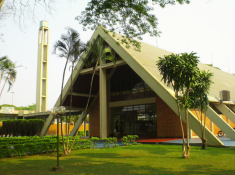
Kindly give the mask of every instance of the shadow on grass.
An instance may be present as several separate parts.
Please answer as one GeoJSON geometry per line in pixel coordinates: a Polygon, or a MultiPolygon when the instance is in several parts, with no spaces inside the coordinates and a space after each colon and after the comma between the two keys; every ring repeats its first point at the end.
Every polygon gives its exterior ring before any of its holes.
{"type": "Polygon", "coordinates": [[[151,144],[147,145],[149,144],[144,144],[144,146],[142,145],[135,145],[131,146],[123,147],[124,150],[138,150],[145,151],[151,154],[165,155],[169,153],[170,152],[178,152],[180,153],[182,146],[174,145],[167,145],[167,147],[164,145],[151,144]]]}
{"type": "MultiPolygon", "coordinates": [[[[198,165],[184,165],[175,170],[170,167],[166,168],[161,166],[161,162],[155,162],[154,164],[150,165],[133,164],[131,161],[129,163],[115,162],[110,161],[106,159],[99,159],[95,160],[89,157],[85,158],[70,158],[68,156],[60,160],[60,165],[65,167],[65,171],[55,172],[58,174],[96,174],[96,175],[100,174],[104,175],[109,174],[107,175],[113,174],[111,175],[120,174],[172,174],[176,175],[193,174],[209,175],[228,174],[234,174],[234,170],[229,170],[217,169],[212,166],[198,165]],[[157,165],[160,167],[152,167],[157,165]]],[[[21,159],[17,161],[19,161],[21,165],[21,168],[15,167],[14,169],[10,168],[13,165],[3,165],[8,167],[4,174],[26,174],[24,175],[33,174],[56,174],[51,171],[51,167],[56,165],[56,160],[45,161],[43,160],[35,160],[21,159]],[[18,171],[16,168],[19,168],[18,171]]],[[[115,156],[114,154],[105,153],[110,156],[115,156]]]]}
{"type": "MultiPolygon", "coordinates": [[[[141,146],[134,146],[110,149],[90,150],[80,150],[72,152],[72,156],[66,156],[60,157],[60,165],[64,167],[65,171],[57,172],[56,174],[100,174],[104,175],[127,174],[172,174],[176,175],[193,174],[209,175],[226,174],[234,174],[235,170],[234,166],[218,168],[215,163],[211,165],[209,164],[205,165],[196,157],[186,160],[176,156],[176,154],[181,154],[181,146],[170,146],[164,147],[164,145],[147,145],[141,146]],[[146,152],[151,154],[143,157],[139,152],[140,151],[146,152]],[[177,152],[173,155],[165,155],[171,152],[177,152]],[[156,158],[154,158],[153,154],[160,155],[156,158]]],[[[16,174],[33,175],[42,174],[46,175],[55,173],[51,171],[52,166],[56,166],[56,154],[52,154],[50,155],[44,155],[28,156],[17,158],[0,159],[0,175],[2,171],[5,174],[16,174]]],[[[221,148],[209,148],[206,150],[201,150],[200,147],[192,147],[192,153],[201,156],[206,160],[206,154],[211,154],[221,148]]],[[[223,150],[218,154],[222,154],[224,150],[226,155],[235,150],[233,149],[223,150]]]]}

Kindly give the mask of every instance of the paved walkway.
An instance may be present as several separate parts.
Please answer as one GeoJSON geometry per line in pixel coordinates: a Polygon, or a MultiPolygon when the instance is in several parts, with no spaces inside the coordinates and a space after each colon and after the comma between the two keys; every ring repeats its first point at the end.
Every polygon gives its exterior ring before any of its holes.
{"type": "MultiPolygon", "coordinates": [[[[232,140],[226,137],[218,137],[224,144],[225,147],[235,147],[235,140],[232,140]]],[[[199,138],[192,138],[189,140],[191,145],[201,145],[201,139],[199,138]]],[[[181,139],[177,139],[179,140],[171,140],[163,142],[161,143],[165,144],[163,143],[168,144],[182,144],[183,142],[183,140],[181,139]]]]}
{"type": "MultiPolygon", "coordinates": [[[[146,144],[167,144],[178,145],[182,145],[183,142],[182,139],[178,138],[157,138],[155,139],[137,139],[135,140],[139,143],[146,144]]],[[[232,140],[226,137],[218,137],[224,144],[225,147],[235,147],[235,140],[232,140]]],[[[201,146],[201,139],[199,138],[192,138],[188,141],[190,141],[190,145],[201,146]]],[[[96,148],[104,148],[103,143],[104,145],[104,141],[99,141],[97,144],[96,148]]],[[[119,138],[117,144],[120,146],[124,146],[121,141],[119,138]]],[[[113,147],[113,144],[109,145],[112,147],[113,147]]]]}

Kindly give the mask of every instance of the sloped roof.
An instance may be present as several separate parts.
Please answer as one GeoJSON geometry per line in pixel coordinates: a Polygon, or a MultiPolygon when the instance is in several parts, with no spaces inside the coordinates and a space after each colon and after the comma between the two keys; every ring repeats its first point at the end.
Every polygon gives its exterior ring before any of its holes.
{"type": "MultiPolygon", "coordinates": [[[[132,48],[128,49],[125,48],[128,53],[137,61],[151,74],[157,79],[160,81],[162,77],[161,77],[160,73],[156,64],[160,57],[171,54],[171,52],[164,50],[148,44],[141,42],[141,52],[136,51],[132,48]]],[[[211,86],[209,94],[209,100],[212,101],[218,101],[219,97],[219,92],[223,90],[227,90],[230,91],[230,102],[231,102],[235,104],[235,75],[230,74],[226,72],[222,71],[210,66],[201,63],[200,62],[198,66],[200,70],[204,70],[209,71],[215,75],[212,78],[213,83],[211,86]]],[[[166,89],[172,94],[174,94],[174,92],[162,82],[161,82],[166,89]]],[[[119,38],[122,36],[117,34],[115,39],[119,38]]]]}
{"type": "MultiPolygon", "coordinates": [[[[116,43],[122,36],[118,34],[115,34],[115,38],[112,34],[108,34],[103,31],[104,29],[103,27],[99,26],[94,33],[91,38],[91,39],[95,38],[99,35],[103,37],[110,46],[118,53],[124,53],[120,55],[127,63],[132,68],[132,64],[127,57],[131,56],[133,60],[139,64],[145,71],[140,68],[136,72],[140,77],[143,72],[147,72],[173,96],[174,96],[174,91],[169,87],[167,87],[161,79],[162,78],[156,64],[160,57],[171,54],[171,52],[167,51],[151,45],[141,42],[141,52],[136,51],[131,47],[127,49],[123,44],[117,45],[116,43]]],[[[209,94],[209,100],[215,102],[219,101],[219,92],[222,90],[226,90],[230,91],[231,104],[235,104],[235,76],[207,65],[199,63],[199,68],[202,70],[208,70],[214,74],[212,81],[214,82],[211,86],[209,94]]],[[[76,74],[74,74],[74,80],[77,78],[84,65],[81,59],[76,66],[76,74]]],[[[65,100],[68,94],[70,83],[70,81],[68,81],[63,91],[63,99],[65,100]]],[[[55,106],[59,106],[59,97],[55,105],[55,106]]],[[[85,54],[82,55],[85,57],[85,54]]]]}

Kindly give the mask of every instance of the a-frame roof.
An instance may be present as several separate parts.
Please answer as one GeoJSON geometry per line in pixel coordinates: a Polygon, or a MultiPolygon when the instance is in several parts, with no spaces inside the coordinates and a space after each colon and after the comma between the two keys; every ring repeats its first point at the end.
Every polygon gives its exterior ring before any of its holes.
{"type": "MultiPolygon", "coordinates": [[[[100,35],[112,49],[123,59],[119,61],[119,65],[124,64],[128,64],[149,86],[178,116],[178,110],[173,90],[165,85],[161,80],[161,76],[156,64],[159,58],[170,54],[172,53],[162,49],[149,45],[145,43],[141,43],[141,52],[135,51],[134,49],[130,48],[127,49],[125,46],[117,44],[119,37],[121,40],[121,35],[116,34],[115,37],[108,33],[104,31],[105,29],[103,27],[99,26],[93,34],[91,39],[95,39],[100,35]]],[[[209,95],[209,100],[215,102],[219,102],[218,98],[215,98],[219,96],[219,91],[224,90],[229,90],[231,94],[231,103],[235,105],[235,99],[233,95],[235,94],[235,76],[216,69],[212,67],[203,64],[199,64],[199,68],[202,69],[208,70],[214,74],[213,80],[214,82],[211,87],[209,95]]],[[[83,73],[92,72],[93,68],[83,69],[84,64],[81,58],[76,66],[76,70],[73,76],[73,85],[80,85],[81,88],[86,86],[90,79],[89,75],[83,73]],[[84,80],[83,82],[78,81],[79,79],[84,80]]],[[[218,126],[224,131],[226,131],[227,136],[232,139],[235,139],[234,135],[235,133],[233,129],[225,122],[209,107],[207,114],[211,116],[209,117],[218,126]]],[[[190,127],[197,135],[201,135],[200,125],[200,121],[189,111],[189,115],[190,127]]],[[[224,145],[221,141],[213,135],[213,133],[206,128],[206,133],[209,145],[224,145]]],[[[73,94],[78,97],[74,101],[75,107],[83,107],[81,110],[84,110],[84,106],[80,101],[86,101],[87,97],[87,94],[83,94],[77,91],[77,94],[73,94]]],[[[62,99],[63,103],[69,100],[69,89],[71,83],[69,79],[63,91],[63,95],[62,99]]],[[[96,88],[93,89],[93,96],[91,100],[92,102],[97,96],[99,91],[98,86],[99,82],[98,80],[100,75],[96,75],[96,88]]],[[[105,68],[113,68],[113,63],[106,63],[105,68]]],[[[54,107],[59,107],[59,97],[54,107]]],[[[183,121],[184,119],[185,113],[183,111],[182,116],[183,121]]],[[[82,57],[86,57],[85,52],[82,57]]],[[[75,126],[79,126],[77,122],[75,126]]],[[[100,66],[104,69],[103,65],[100,66]]]]}
{"type": "MultiPolygon", "coordinates": [[[[141,42],[141,52],[136,51],[132,48],[127,48],[121,44],[122,45],[117,45],[118,38],[123,37],[116,33],[115,37],[111,34],[104,32],[104,28],[102,26],[98,26],[98,27],[90,39],[94,39],[100,36],[105,39],[105,40],[112,48],[141,78],[145,80],[148,85],[156,92],[158,90],[154,86],[152,80],[159,84],[162,88],[170,94],[170,96],[174,96],[174,93],[172,89],[168,87],[161,81],[161,77],[160,73],[156,64],[160,56],[161,57],[171,54],[171,52],[161,49],[145,43],[141,42]]],[[[219,102],[219,92],[222,90],[226,90],[230,91],[230,95],[231,99],[230,104],[235,104],[235,76],[212,67],[201,63],[199,63],[199,68],[202,70],[208,70],[214,74],[212,81],[214,82],[211,86],[209,94],[209,100],[215,102],[219,102]]],[[[81,59],[76,66],[76,70],[73,79],[75,83],[84,65],[81,59]]],[[[64,102],[69,94],[70,81],[69,79],[63,91],[63,100],[64,102]]],[[[55,105],[55,106],[59,106],[59,97],[55,105]]],[[[80,86],[83,86],[82,81],[80,86]]],[[[86,56],[84,52],[83,57],[86,56]]]]}

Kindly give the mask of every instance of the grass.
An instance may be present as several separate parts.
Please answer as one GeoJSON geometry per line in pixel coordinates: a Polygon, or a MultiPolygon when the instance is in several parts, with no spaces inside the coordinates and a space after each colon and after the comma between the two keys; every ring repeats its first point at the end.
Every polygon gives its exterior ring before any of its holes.
{"type": "Polygon", "coordinates": [[[189,174],[195,174],[206,175],[211,174],[215,175],[224,174],[235,174],[235,168],[234,164],[235,158],[235,148],[212,148],[210,147],[203,151],[200,147],[192,146],[190,159],[181,159],[181,146],[171,145],[157,145],[153,144],[149,145],[145,144],[143,145],[139,145],[127,147],[122,147],[106,149],[86,149],[74,151],[73,150],[72,155],[60,157],[60,165],[64,167],[66,170],[55,172],[51,171],[52,166],[56,166],[56,153],[46,155],[26,156],[22,157],[4,158],[0,159],[0,174],[9,175],[14,174],[21,175],[34,175],[41,174],[45,175],[52,174],[64,174],[68,175],[75,174],[90,174],[88,175],[97,174],[106,175],[121,174],[119,175],[128,174],[174,174],[178,175],[189,174]]]}

